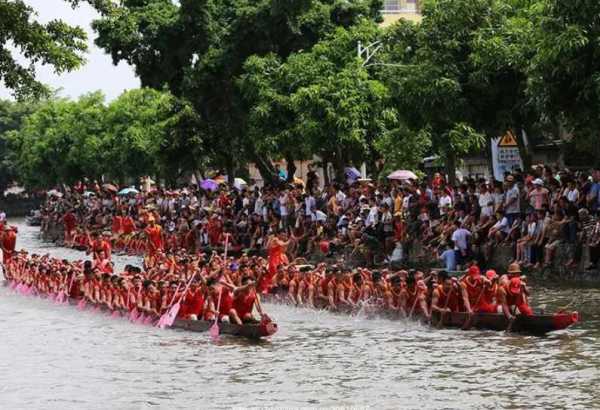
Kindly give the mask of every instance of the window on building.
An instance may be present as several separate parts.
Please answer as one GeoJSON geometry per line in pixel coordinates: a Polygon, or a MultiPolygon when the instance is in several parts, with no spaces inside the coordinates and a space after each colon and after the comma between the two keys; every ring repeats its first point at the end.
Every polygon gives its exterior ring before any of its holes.
{"type": "Polygon", "coordinates": [[[413,12],[417,10],[417,0],[384,0],[384,4],[383,13],[388,13],[409,12],[413,12]]]}
{"type": "Polygon", "coordinates": [[[386,13],[390,13],[397,12],[401,10],[401,0],[385,0],[384,3],[384,7],[383,12],[386,13]]]}

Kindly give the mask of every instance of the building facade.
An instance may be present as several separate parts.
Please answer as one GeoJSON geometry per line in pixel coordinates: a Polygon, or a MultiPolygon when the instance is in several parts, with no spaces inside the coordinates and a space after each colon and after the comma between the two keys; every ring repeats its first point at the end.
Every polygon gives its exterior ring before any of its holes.
{"type": "Polygon", "coordinates": [[[382,12],[384,20],[383,25],[386,26],[392,24],[401,18],[417,22],[421,20],[420,9],[420,0],[384,0],[384,6],[382,12]]]}

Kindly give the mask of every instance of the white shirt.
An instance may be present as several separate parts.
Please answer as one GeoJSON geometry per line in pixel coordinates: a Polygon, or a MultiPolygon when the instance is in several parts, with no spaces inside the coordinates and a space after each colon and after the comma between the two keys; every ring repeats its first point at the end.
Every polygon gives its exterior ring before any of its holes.
{"type": "Polygon", "coordinates": [[[504,217],[496,223],[493,227],[494,228],[508,234],[510,231],[510,227],[508,221],[509,220],[505,217],[504,217]]]}
{"type": "Polygon", "coordinates": [[[493,196],[490,192],[486,192],[481,194],[480,193],[478,203],[481,209],[481,215],[484,216],[492,216],[494,212],[494,200],[493,196]],[[493,205],[488,205],[491,203],[493,205]]]}
{"type": "Polygon", "coordinates": [[[263,201],[261,197],[258,197],[255,202],[254,213],[260,215],[262,215],[263,201]]]}
{"type": "Polygon", "coordinates": [[[374,207],[371,207],[368,215],[366,221],[366,226],[368,227],[376,225],[378,221],[378,209],[376,206],[372,206],[374,207]]]}
{"type": "Polygon", "coordinates": [[[520,196],[519,189],[516,184],[506,192],[505,205],[505,210],[506,214],[515,214],[520,212],[520,196]]]}
{"type": "Polygon", "coordinates": [[[572,189],[574,190],[569,190],[566,194],[567,198],[569,202],[577,202],[577,201],[579,198],[579,193],[577,189],[572,189]]]}
{"type": "Polygon", "coordinates": [[[283,216],[287,216],[288,212],[287,205],[288,200],[288,196],[284,194],[279,197],[279,201],[280,215],[283,216]]]}
{"type": "Polygon", "coordinates": [[[452,238],[458,250],[465,250],[469,247],[467,241],[469,236],[471,236],[471,232],[464,228],[459,228],[452,234],[452,238]]]}
{"type": "Polygon", "coordinates": [[[445,207],[450,207],[452,204],[452,199],[449,195],[445,194],[439,198],[438,206],[440,211],[440,214],[443,215],[447,212],[446,211],[445,207]]]}
{"type": "Polygon", "coordinates": [[[313,196],[309,196],[305,198],[305,215],[309,215],[309,216],[313,215],[313,212],[316,206],[316,202],[314,197],[313,196]]]}

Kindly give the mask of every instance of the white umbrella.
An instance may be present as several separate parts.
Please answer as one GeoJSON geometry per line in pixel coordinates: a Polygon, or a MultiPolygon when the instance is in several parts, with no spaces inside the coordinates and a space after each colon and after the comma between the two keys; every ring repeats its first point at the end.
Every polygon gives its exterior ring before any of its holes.
{"type": "Polygon", "coordinates": [[[407,180],[411,179],[415,180],[419,178],[412,171],[406,170],[397,170],[387,176],[388,179],[397,180],[407,180]]]}
{"type": "Polygon", "coordinates": [[[134,194],[138,194],[139,192],[138,190],[132,187],[130,187],[122,190],[117,194],[120,195],[128,195],[132,193],[134,194]]]}
{"type": "Polygon", "coordinates": [[[48,197],[49,196],[62,197],[63,195],[62,193],[55,189],[53,189],[47,192],[48,197]]]}
{"type": "Polygon", "coordinates": [[[234,187],[238,190],[242,190],[243,188],[248,186],[248,183],[244,180],[241,178],[235,178],[234,181],[234,187]]]}
{"type": "Polygon", "coordinates": [[[25,188],[24,188],[20,186],[13,186],[9,188],[4,192],[6,196],[7,195],[10,194],[14,195],[18,195],[24,192],[25,192],[25,188]]]}

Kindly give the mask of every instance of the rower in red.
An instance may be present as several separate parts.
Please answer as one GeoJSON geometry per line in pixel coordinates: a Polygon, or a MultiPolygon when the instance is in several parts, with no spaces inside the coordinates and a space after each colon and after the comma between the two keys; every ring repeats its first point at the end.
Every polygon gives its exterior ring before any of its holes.
{"type": "Polygon", "coordinates": [[[440,313],[460,312],[461,307],[463,289],[459,286],[458,281],[454,278],[450,278],[446,271],[438,272],[438,281],[440,284],[433,290],[432,297],[431,310],[440,313]]]}
{"type": "Polygon", "coordinates": [[[218,281],[211,279],[208,282],[209,292],[208,307],[205,316],[206,320],[214,320],[217,314],[220,321],[227,318],[229,322],[242,325],[241,320],[233,306],[233,294],[232,290],[236,287],[224,280],[218,281]]]}
{"type": "Polygon", "coordinates": [[[242,278],[242,286],[234,289],[233,307],[241,321],[244,323],[259,323],[253,315],[253,311],[255,307],[261,318],[265,317],[260,300],[260,298],[256,291],[255,284],[248,276],[242,278]]]}
{"type": "Polygon", "coordinates": [[[190,285],[190,288],[183,299],[178,316],[179,318],[191,320],[197,320],[203,316],[205,302],[204,293],[200,286],[198,279],[193,279],[190,285]]]}
{"type": "Polygon", "coordinates": [[[498,287],[497,298],[499,304],[502,308],[503,313],[509,320],[513,320],[516,314],[516,309],[521,315],[528,316],[533,316],[533,311],[527,301],[529,291],[525,283],[520,276],[521,271],[519,265],[514,263],[509,266],[507,274],[502,277],[498,287]]]}
{"type": "Polygon", "coordinates": [[[460,282],[463,289],[463,299],[466,312],[471,314],[480,312],[495,313],[495,306],[484,299],[484,296],[491,287],[491,283],[487,278],[482,276],[479,267],[473,264],[467,271],[467,276],[460,282]]]}

